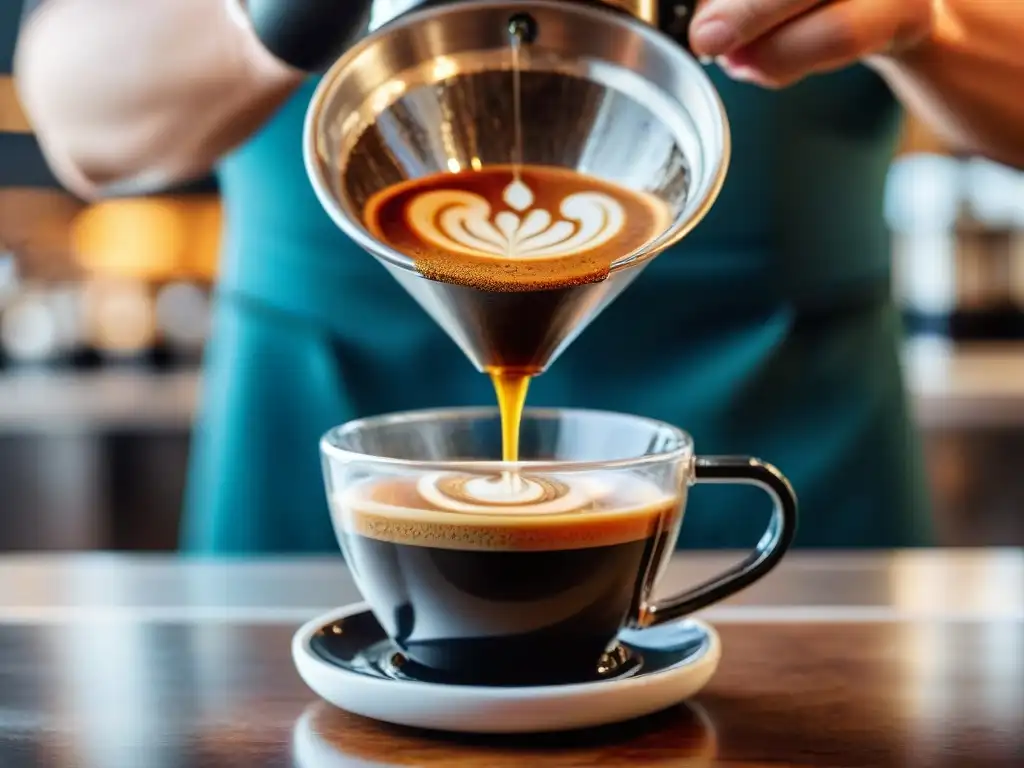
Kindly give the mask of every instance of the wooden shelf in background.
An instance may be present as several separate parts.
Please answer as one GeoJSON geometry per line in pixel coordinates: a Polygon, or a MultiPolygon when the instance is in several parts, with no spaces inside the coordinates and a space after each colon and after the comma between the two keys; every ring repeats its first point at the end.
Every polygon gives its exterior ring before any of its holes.
{"type": "Polygon", "coordinates": [[[12,77],[8,75],[0,75],[0,133],[31,133],[32,129],[18,99],[12,77]]]}

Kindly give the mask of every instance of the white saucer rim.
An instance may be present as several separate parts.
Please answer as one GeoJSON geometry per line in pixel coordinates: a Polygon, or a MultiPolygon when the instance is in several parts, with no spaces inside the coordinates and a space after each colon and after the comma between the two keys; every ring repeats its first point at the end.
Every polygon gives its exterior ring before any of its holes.
{"type": "Polygon", "coordinates": [[[580,683],[507,687],[459,685],[450,685],[413,680],[399,680],[375,677],[346,669],[323,659],[312,649],[311,638],[322,627],[364,612],[373,613],[368,603],[361,601],[332,609],[306,622],[294,633],[291,646],[293,660],[298,664],[300,658],[311,661],[332,675],[347,678],[358,676],[360,684],[373,688],[391,688],[399,686],[426,694],[440,694],[477,700],[481,699],[506,700],[513,695],[517,698],[541,697],[554,693],[567,697],[589,694],[595,688],[623,690],[639,689],[657,683],[672,672],[689,672],[694,666],[710,660],[716,670],[721,658],[721,640],[713,626],[696,618],[688,617],[679,620],[697,624],[704,632],[707,638],[699,653],[688,657],[684,663],[674,665],[659,671],[620,679],[597,680],[580,683]]]}
{"type": "MultiPolygon", "coordinates": [[[[349,766],[352,756],[346,754],[319,733],[313,726],[315,715],[311,708],[307,707],[297,719],[291,730],[292,737],[291,752],[296,768],[319,765],[325,751],[329,753],[332,765],[349,766]],[[340,758],[343,762],[336,762],[333,758],[340,758]]],[[[710,735],[701,754],[686,757],[694,760],[696,765],[705,765],[695,761],[708,760],[708,766],[717,758],[720,750],[720,737],[714,721],[706,709],[698,701],[687,701],[686,705],[700,722],[703,732],[710,735]]],[[[507,733],[490,735],[509,735],[507,733]]]]}

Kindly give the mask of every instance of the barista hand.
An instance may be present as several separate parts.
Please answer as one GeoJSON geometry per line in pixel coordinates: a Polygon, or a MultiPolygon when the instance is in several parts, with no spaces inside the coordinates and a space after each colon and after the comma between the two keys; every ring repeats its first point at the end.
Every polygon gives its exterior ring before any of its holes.
{"type": "Polygon", "coordinates": [[[691,45],[697,55],[716,57],[724,70],[734,78],[768,87],[788,86],[808,75],[838,69],[862,59],[902,51],[927,38],[932,28],[934,0],[703,0],[691,26],[691,45]]]}

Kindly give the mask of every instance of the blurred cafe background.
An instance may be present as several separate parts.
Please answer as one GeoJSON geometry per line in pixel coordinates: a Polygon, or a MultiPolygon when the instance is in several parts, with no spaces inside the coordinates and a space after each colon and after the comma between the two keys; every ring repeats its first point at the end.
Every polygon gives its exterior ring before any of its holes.
{"type": "MultiPolygon", "coordinates": [[[[62,191],[48,170],[16,97],[9,71],[22,0],[0,0],[0,550],[163,550],[175,547],[191,429],[218,254],[221,212],[213,179],[150,196],[85,204],[62,191]]],[[[885,212],[893,234],[894,292],[906,319],[905,363],[917,417],[925,434],[940,542],[944,546],[1024,545],[1024,174],[986,162],[952,156],[911,123],[892,167],[885,212]]]]}

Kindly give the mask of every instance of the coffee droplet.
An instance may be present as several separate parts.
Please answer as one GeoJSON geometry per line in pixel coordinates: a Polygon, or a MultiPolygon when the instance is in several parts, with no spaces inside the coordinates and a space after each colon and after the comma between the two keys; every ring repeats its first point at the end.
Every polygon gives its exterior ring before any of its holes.
{"type": "Polygon", "coordinates": [[[524,515],[564,514],[588,509],[593,505],[594,497],[575,485],[571,486],[555,478],[521,475],[499,474],[491,476],[449,474],[435,474],[422,477],[416,487],[423,500],[439,510],[463,513],[483,513],[506,512],[524,515]]]}

